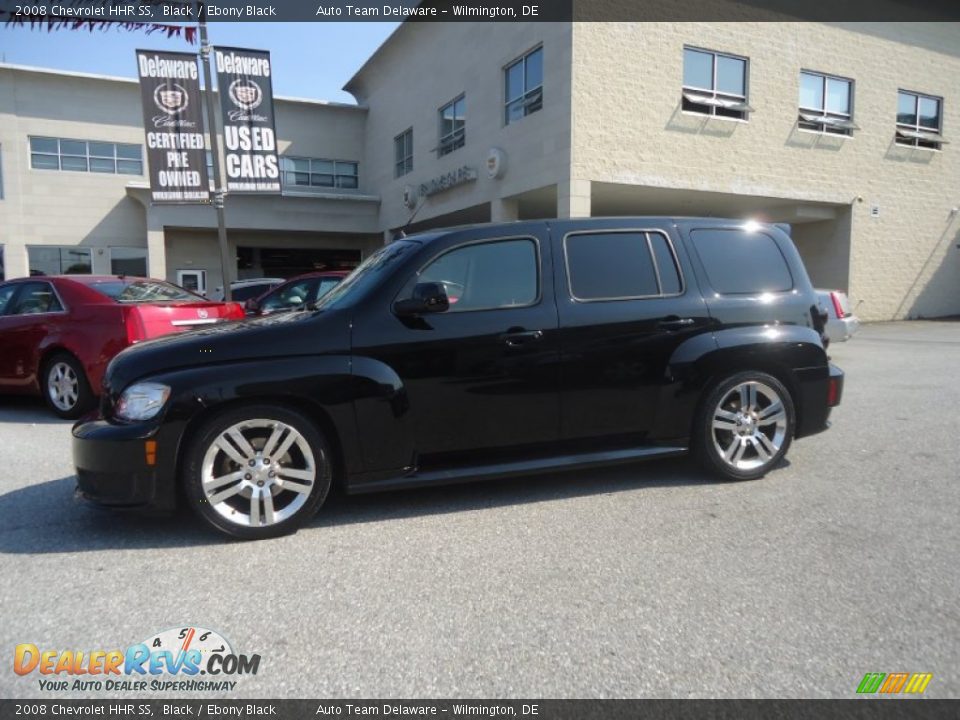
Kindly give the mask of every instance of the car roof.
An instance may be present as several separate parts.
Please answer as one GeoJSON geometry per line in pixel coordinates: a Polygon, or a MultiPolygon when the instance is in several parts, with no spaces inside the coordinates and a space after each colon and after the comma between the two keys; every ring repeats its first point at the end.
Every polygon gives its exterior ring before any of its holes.
{"type": "Polygon", "coordinates": [[[750,222],[756,222],[759,227],[776,227],[789,234],[789,224],[758,221],[752,221],[746,218],[708,217],[702,216],[595,216],[587,218],[549,218],[533,220],[522,220],[492,223],[474,223],[426,230],[394,239],[427,244],[450,234],[484,228],[498,231],[502,230],[508,232],[513,228],[524,225],[534,225],[538,223],[549,225],[557,223],[576,222],[590,223],[596,221],[600,224],[612,221],[626,225],[636,225],[641,223],[654,224],[702,223],[706,225],[721,226],[740,225],[750,222]]]}
{"type": "Polygon", "coordinates": [[[120,280],[133,281],[143,281],[165,282],[167,281],[137,276],[112,275],[64,274],[59,275],[37,275],[28,277],[12,279],[20,282],[37,281],[46,281],[50,280],[74,282],[84,285],[90,285],[103,282],[120,280]]]}

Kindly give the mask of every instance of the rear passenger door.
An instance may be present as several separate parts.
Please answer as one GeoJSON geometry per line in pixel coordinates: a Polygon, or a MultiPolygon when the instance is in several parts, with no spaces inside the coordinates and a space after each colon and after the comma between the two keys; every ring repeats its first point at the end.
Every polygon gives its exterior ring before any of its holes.
{"type": "Polygon", "coordinates": [[[657,438],[656,420],[669,383],[668,364],[678,346],[694,335],[709,331],[711,321],[691,272],[684,248],[677,240],[672,225],[666,223],[589,220],[562,222],[552,225],[556,272],[555,285],[559,317],[562,370],[561,393],[562,438],[586,450],[636,446],[657,438]]]}

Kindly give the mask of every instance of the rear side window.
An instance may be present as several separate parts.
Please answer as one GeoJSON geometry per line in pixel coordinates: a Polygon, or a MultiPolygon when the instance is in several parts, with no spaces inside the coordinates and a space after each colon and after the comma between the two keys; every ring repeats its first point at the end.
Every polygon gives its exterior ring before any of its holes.
{"type": "Polygon", "coordinates": [[[515,239],[463,246],[441,255],[421,272],[416,282],[439,282],[444,285],[450,302],[449,312],[497,309],[533,305],[539,296],[539,264],[536,245],[531,239],[515,239]]]}
{"type": "Polygon", "coordinates": [[[14,306],[9,313],[13,315],[27,315],[62,311],[63,309],[51,285],[45,282],[32,282],[24,284],[14,306]]]}
{"type": "Polygon", "coordinates": [[[586,301],[643,298],[681,293],[682,284],[674,256],[667,237],[658,232],[640,232],[579,233],[568,235],[564,242],[570,290],[574,299],[586,301]]]}
{"type": "Polygon", "coordinates": [[[789,291],[793,286],[793,279],[785,259],[773,238],[761,232],[749,232],[733,229],[703,229],[691,231],[691,238],[713,289],[722,294],[752,294],[789,291]]]}

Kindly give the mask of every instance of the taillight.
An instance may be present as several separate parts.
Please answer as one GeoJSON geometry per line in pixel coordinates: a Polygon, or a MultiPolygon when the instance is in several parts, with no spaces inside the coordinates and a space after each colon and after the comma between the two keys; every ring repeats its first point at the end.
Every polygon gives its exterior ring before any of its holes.
{"type": "Polygon", "coordinates": [[[233,302],[229,303],[227,317],[233,319],[245,319],[245,312],[244,307],[239,303],[233,302]]]}
{"type": "Polygon", "coordinates": [[[133,344],[142,340],[146,339],[146,330],[140,313],[136,307],[128,307],[124,308],[125,314],[125,323],[127,340],[128,344],[133,344]]]}
{"type": "Polygon", "coordinates": [[[838,404],[839,386],[838,380],[835,378],[830,378],[828,386],[828,394],[827,403],[828,407],[833,407],[838,404]]]}
{"type": "Polygon", "coordinates": [[[837,292],[831,292],[830,295],[837,318],[841,319],[845,317],[845,313],[842,308],[840,301],[839,296],[837,292]]]}

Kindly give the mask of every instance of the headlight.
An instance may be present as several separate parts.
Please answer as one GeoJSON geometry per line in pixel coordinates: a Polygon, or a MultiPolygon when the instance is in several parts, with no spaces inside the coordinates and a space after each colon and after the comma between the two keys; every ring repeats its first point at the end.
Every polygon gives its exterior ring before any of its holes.
{"type": "Polygon", "coordinates": [[[160,412],[170,395],[170,387],[157,383],[145,382],[132,385],[123,391],[115,408],[115,413],[119,418],[130,421],[139,421],[151,419],[160,412]]]}

